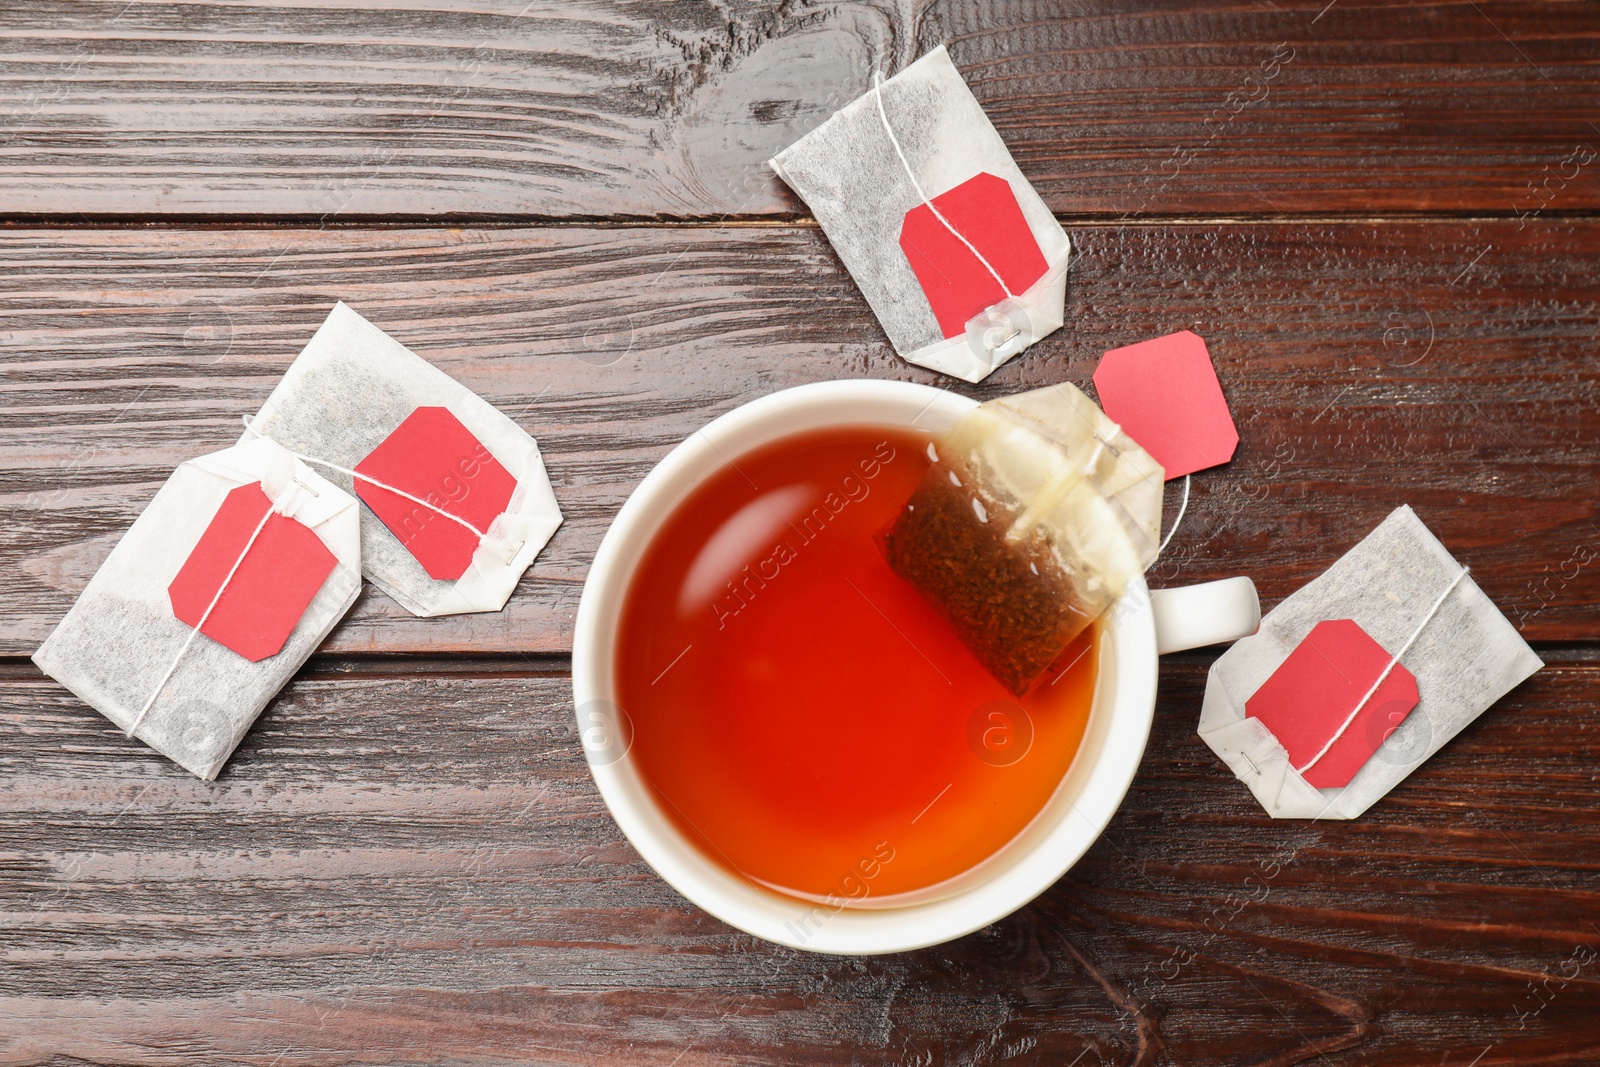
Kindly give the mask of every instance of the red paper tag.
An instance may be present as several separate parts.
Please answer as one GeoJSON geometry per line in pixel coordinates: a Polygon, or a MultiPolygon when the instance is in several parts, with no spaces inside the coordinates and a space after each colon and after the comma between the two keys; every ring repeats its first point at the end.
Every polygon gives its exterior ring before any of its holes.
{"type": "MultiPolygon", "coordinates": [[[[1246,714],[1261,721],[1281,743],[1296,769],[1312,759],[1338,730],[1391,661],[1391,656],[1352,619],[1320,622],[1246,703],[1246,714]]],[[[1315,764],[1300,773],[1315,788],[1343,787],[1420,701],[1415,675],[1397,663],[1343,734],[1315,764]]]]}
{"type": "Polygon", "coordinates": [[[231,490],[168,588],[174,616],[192,628],[199,625],[214,597],[218,599],[200,632],[254,662],[279,652],[338,561],[314,531],[294,519],[270,514],[252,545],[249,539],[272,505],[258,481],[231,490]],[[226,579],[228,584],[219,598],[216,593],[226,579]]]}
{"type": "MultiPolygon", "coordinates": [[[[506,510],[516,485],[515,479],[452,413],[441,407],[419,407],[355,468],[357,472],[425,501],[484,532],[506,510]]],[[[356,479],[354,491],[435,580],[457,580],[467,571],[481,536],[448,517],[397,494],[356,479]]]]}
{"type": "MultiPolygon", "coordinates": [[[[924,203],[906,213],[899,244],[929,301],[944,338],[962,335],[969,320],[1007,295],[976,255],[924,203]]],[[[982,173],[931,200],[942,216],[981,254],[1014,294],[1022,294],[1043,276],[1049,267],[1008,182],[995,175],[982,173]]]]}
{"type": "Polygon", "coordinates": [[[1093,376],[1103,410],[1163,466],[1167,480],[1230,461],[1240,440],[1204,341],[1193,332],[1183,331],[1106,352],[1093,376]]]}

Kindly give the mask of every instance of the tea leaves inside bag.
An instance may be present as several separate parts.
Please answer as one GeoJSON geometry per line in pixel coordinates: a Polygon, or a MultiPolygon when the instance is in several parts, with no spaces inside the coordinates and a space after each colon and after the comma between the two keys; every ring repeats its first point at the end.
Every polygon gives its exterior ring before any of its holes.
{"type": "Polygon", "coordinates": [[[889,565],[939,608],[974,655],[1012,692],[1023,694],[1074,639],[1136,579],[1157,555],[1163,471],[1077,388],[1063,384],[983,404],[965,417],[937,447],[937,458],[885,540],[889,565]]]}

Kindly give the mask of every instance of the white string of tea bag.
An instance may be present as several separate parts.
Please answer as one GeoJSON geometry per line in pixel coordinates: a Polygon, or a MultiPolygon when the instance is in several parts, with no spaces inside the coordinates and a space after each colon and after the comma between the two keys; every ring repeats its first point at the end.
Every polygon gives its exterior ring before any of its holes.
{"type": "MultiPolygon", "coordinates": [[[[379,482],[378,478],[371,478],[359,472],[315,456],[309,456],[305,453],[300,453],[277,442],[253,426],[253,419],[245,415],[245,429],[263,440],[268,440],[295,458],[333,470],[370,485],[403,498],[446,518],[457,525],[464,526],[478,536],[478,541],[484,541],[491,535],[485,530],[480,530],[459,515],[452,514],[436,504],[431,504],[418,496],[413,496],[409,493],[386,482],[379,482]]],[[[523,546],[529,543],[524,540],[512,553],[522,552],[523,546]]]]}
{"type": "Polygon", "coordinates": [[[882,91],[884,80],[881,72],[874,71],[875,99],[882,124],[907,176],[921,201],[927,206],[937,220],[970,251],[1000,286],[1006,297],[1014,299],[1017,295],[1012,291],[998,272],[970,241],[954,227],[928,196],[915,175],[887,117],[882,91]]]}
{"type": "Polygon", "coordinates": [[[254,428],[252,418],[245,416],[243,420],[246,429],[259,438],[268,440],[302,461],[326,467],[406,499],[457,523],[476,535],[480,540],[487,537],[488,533],[467,520],[400,489],[358,472],[323,459],[298,452],[285,446],[254,428]]]}
{"type": "Polygon", "coordinates": [[[157,685],[126,731],[126,736],[132,737],[177,669],[214,610],[267,523],[274,513],[271,502],[257,525],[195,626],[190,631],[183,644],[157,685]]]}
{"type": "MultiPolygon", "coordinates": [[[[1157,552],[1157,556],[1164,552],[1185,516],[1190,497],[1191,481],[1192,475],[1186,475],[1180,507],[1166,536],[1160,543],[1157,552]]],[[[1116,456],[1120,457],[1121,453],[1112,442],[1095,430],[1093,437],[1096,442],[1095,448],[1085,466],[1085,473],[1092,471],[1102,452],[1109,450],[1116,456]]],[[[1110,434],[1113,438],[1122,431],[1120,424],[1113,423],[1110,434]]]]}
{"type": "Polygon", "coordinates": [[[1179,510],[1165,538],[1161,541],[1158,551],[1158,555],[1165,550],[1175,534],[1185,515],[1190,497],[1191,481],[1192,475],[1185,475],[1184,487],[1179,510]]]}
{"type": "MultiPolygon", "coordinates": [[[[1098,430],[1094,430],[1094,450],[1087,462],[1083,466],[1083,474],[1093,474],[1094,464],[1098,464],[1101,454],[1107,451],[1118,459],[1122,458],[1122,452],[1098,430]]],[[[1173,534],[1178,533],[1178,524],[1184,521],[1184,516],[1189,508],[1189,479],[1195,476],[1185,474],[1184,479],[1184,498],[1178,505],[1178,513],[1154,555],[1160,555],[1173,540],[1173,534]]],[[[1110,438],[1122,433],[1122,424],[1113,421],[1110,425],[1110,438]]]]}
{"type": "Polygon", "coordinates": [[[1304,764],[1294,768],[1297,773],[1303,773],[1322,759],[1353,723],[1360,712],[1375,694],[1426,626],[1432,620],[1448,597],[1467,575],[1470,569],[1464,566],[1439,596],[1402,646],[1393,656],[1377,679],[1337,730],[1314,756],[1304,764]]]}

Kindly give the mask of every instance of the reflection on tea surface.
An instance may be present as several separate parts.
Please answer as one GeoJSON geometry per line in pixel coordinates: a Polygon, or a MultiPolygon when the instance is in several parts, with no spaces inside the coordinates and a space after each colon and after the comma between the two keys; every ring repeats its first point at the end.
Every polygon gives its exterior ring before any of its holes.
{"type": "Polygon", "coordinates": [[[941,617],[885,563],[879,541],[928,468],[928,437],[899,429],[848,427],[800,434],[733,458],[666,519],[642,561],[624,603],[618,643],[618,702],[633,720],[632,756],[669,817],[710,856],[759,883],[804,897],[873,900],[929,887],[972,868],[1008,842],[1040,811],[1064,775],[1081,741],[1094,685],[1093,629],[1074,642],[1029,693],[1017,698],[982,668],[941,617]]]}

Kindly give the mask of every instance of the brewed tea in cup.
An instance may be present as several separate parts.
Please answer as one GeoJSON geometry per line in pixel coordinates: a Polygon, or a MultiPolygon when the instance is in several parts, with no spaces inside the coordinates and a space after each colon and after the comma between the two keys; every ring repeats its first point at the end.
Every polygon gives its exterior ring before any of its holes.
{"type": "MultiPolygon", "coordinates": [[[[797,386],[748,402],[712,420],[668,453],[629,496],[596,551],[577,612],[573,644],[574,714],[592,777],[620,829],[648,864],[683,896],[723,921],[762,939],[813,951],[859,954],[898,952],[948,941],[1005,917],[1045,890],[1084,855],[1114,815],[1139,765],[1153,715],[1158,647],[1173,651],[1251,633],[1259,616],[1246,579],[1151,593],[1137,575],[1080,645],[1039,677],[1076,698],[1012,694],[967,673],[971,655],[934,616],[863,552],[915,484],[926,442],[942,438],[978,405],[953,392],[905,382],[854,380],[797,386]],[[1021,753],[1047,755],[1065,772],[1033,783],[1049,795],[1023,828],[975,865],[1033,805],[996,797],[987,771],[1021,753]],[[758,606],[788,599],[807,614],[771,613],[768,632],[791,638],[782,649],[755,641],[758,606]],[[838,444],[845,454],[795,456],[792,483],[783,481],[783,456],[803,438],[838,444]],[[803,502],[799,492],[773,497],[789,483],[819,491],[826,519],[811,505],[790,536],[782,533],[803,502]],[[828,556],[829,541],[800,536],[836,527],[860,533],[850,554],[828,556]],[[725,499],[698,519],[687,502],[725,499]],[[930,824],[965,781],[964,800],[930,824]],[[809,481],[826,462],[838,485],[809,481]],[[859,597],[860,609],[844,609],[843,593],[859,597]],[[783,585],[802,573],[819,581],[783,585]],[[971,692],[951,701],[964,679],[971,692]],[[907,695],[931,693],[920,707],[907,695]]],[[[1043,766],[1023,756],[1017,782],[1043,766]]]]}
{"type": "Polygon", "coordinates": [[[1039,814],[1061,781],[1082,740],[1095,684],[1094,629],[1077,639],[1025,694],[1015,696],[976,659],[941,615],[884,559],[883,538],[930,467],[932,436],[899,426],[849,425],[800,432],[729,457],[664,519],[636,568],[621,609],[616,650],[616,699],[632,720],[631,754],[643,779],[680,832],[727,869],[770,889],[809,900],[846,899],[854,906],[887,906],[908,894],[925,894],[993,856],[1039,814]]]}

